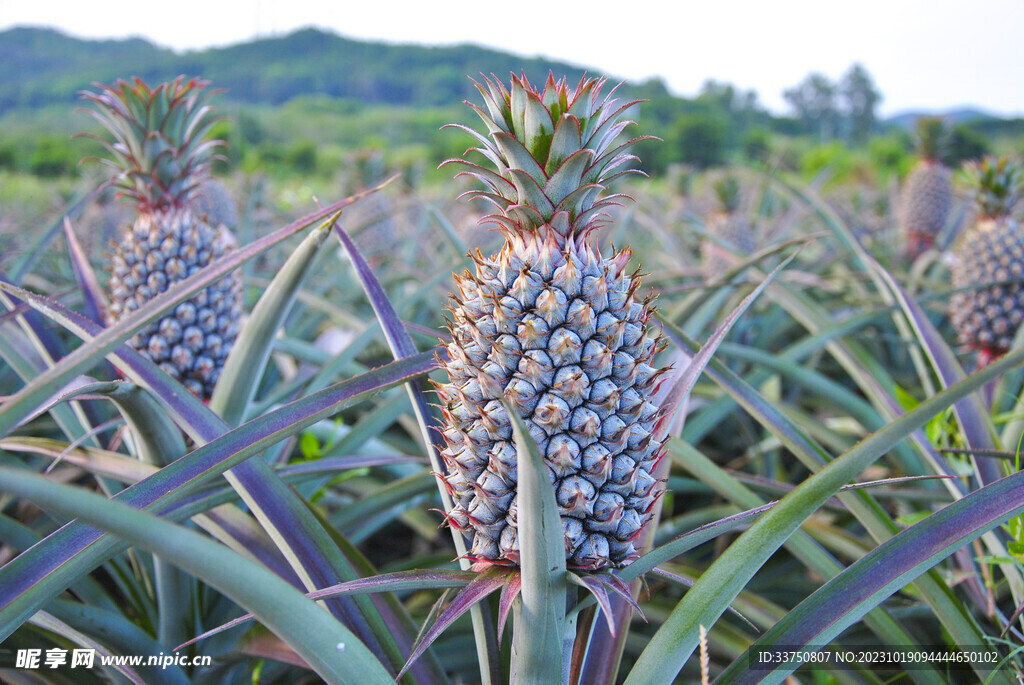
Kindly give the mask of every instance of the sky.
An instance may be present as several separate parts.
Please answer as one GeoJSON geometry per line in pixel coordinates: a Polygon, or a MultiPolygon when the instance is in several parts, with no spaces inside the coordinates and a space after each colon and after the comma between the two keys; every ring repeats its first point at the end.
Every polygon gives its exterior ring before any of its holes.
{"type": "Polygon", "coordinates": [[[883,117],[908,110],[940,111],[970,104],[1002,116],[1024,115],[1024,0],[861,0],[853,4],[802,0],[604,1],[519,0],[507,3],[423,1],[331,2],[324,0],[234,0],[230,2],[187,0],[159,3],[115,0],[67,1],[59,0],[0,0],[0,30],[18,25],[49,26],[81,38],[143,37],[176,51],[226,45],[260,37],[280,35],[305,26],[325,28],[350,38],[436,45],[475,43],[525,56],[542,56],[590,68],[593,73],[634,81],[659,76],[676,95],[693,97],[708,78],[757,91],[761,104],[779,115],[789,111],[782,92],[800,83],[810,72],[819,72],[836,82],[856,62],[866,67],[883,97],[878,110],[883,117]]]}

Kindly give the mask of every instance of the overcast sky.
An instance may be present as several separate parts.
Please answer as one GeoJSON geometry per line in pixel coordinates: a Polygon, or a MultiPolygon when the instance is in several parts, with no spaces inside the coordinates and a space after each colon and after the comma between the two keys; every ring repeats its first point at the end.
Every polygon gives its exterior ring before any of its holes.
{"type": "Polygon", "coordinates": [[[456,2],[264,0],[152,2],[103,0],[66,2],[55,0],[0,0],[0,30],[16,25],[51,26],[82,38],[141,36],[179,50],[225,45],[260,36],[278,35],[303,26],[319,26],[353,38],[435,45],[472,42],[527,56],[540,55],[592,68],[594,72],[635,81],[659,75],[677,95],[694,96],[707,78],[758,91],[761,103],[779,114],[788,110],[781,92],[816,70],[837,81],[855,61],[864,65],[885,97],[878,108],[884,116],[910,109],[946,109],[969,104],[1003,115],[1024,115],[1024,0],[861,0],[855,3],[813,2],[809,0],[717,0],[662,2],[649,0],[570,2],[523,0],[508,3],[456,2]]]}

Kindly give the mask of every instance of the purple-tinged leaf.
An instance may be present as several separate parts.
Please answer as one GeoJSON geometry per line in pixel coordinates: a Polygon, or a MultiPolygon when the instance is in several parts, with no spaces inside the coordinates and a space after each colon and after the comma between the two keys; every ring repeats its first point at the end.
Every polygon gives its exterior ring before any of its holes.
{"type": "Polygon", "coordinates": [[[186,527],[175,525],[152,514],[139,512],[123,503],[80,488],[61,484],[23,469],[0,467],[0,486],[3,490],[52,509],[67,517],[81,518],[112,533],[136,546],[172,561],[186,572],[207,583],[241,606],[252,609],[271,630],[284,639],[328,682],[359,684],[391,682],[389,673],[378,659],[347,628],[295,589],[260,565],[186,527]],[[343,657],[337,648],[339,644],[347,646],[343,657]]]}
{"type": "MultiPolygon", "coordinates": [[[[434,368],[437,362],[431,353],[423,353],[326,388],[258,418],[215,439],[142,481],[118,493],[114,498],[138,508],[156,507],[156,511],[163,511],[191,494],[196,487],[259,452],[265,447],[335,414],[350,404],[378,391],[401,384],[434,368]]],[[[0,640],[41,606],[75,579],[103,561],[119,542],[98,530],[72,521],[0,569],[0,640]]],[[[117,351],[128,364],[139,364],[155,383],[174,384],[166,375],[129,347],[117,351]]]]}
{"type": "Polygon", "coordinates": [[[35,242],[27,247],[21,257],[14,265],[10,273],[10,283],[19,284],[30,271],[35,261],[46,252],[44,248],[53,242],[63,225],[64,218],[76,216],[105,189],[106,184],[99,184],[79,196],[61,217],[54,222],[46,231],[40,232],[35,242]]]}
{"type": "MultiPolygon", "coordinates": [[[[335,225],[335,232],[348,253],[358,277],[377,316],[390,348],[396,360],[416,355],[417,350],[413,341],[378,280],[348,235],[340,225],[335,225]]],[[[415,411],[420,422],[424,435],[432,467],[437,474],[445,474],[446,470],[440,458],[440,437],[434,429],[437,424],[421,387],[410,382],[409,390],[415,411]]]]}
{"type": "MultiPolygon", "coordinates": [[[[966,375],[955,355],[921,307],[879,263],[865,251],[862,257],[889,289],[899,304],[926,354],[932,367],[942,382],[942,387],[946,388],[962,380],[966,375]]],[[[955,404],[953,408],[960,428],[969,447],[973,449],[986,450],[997,449],[994,426],[977,392],[955,404]]],[[[982,484],[993,482],[1003,475],[1000,466],[997,462],[975,460],[975,469],[982,484]]]]}
{"type": "Polygon", "coordinates": [[[1019,455],[1015,452],[995,449],[947,448],[939,448],[937,451],[941,453],[957,455],[972,455],[980,457],[999,459],[1007,461],[1013,461],[1017,459],[1019,455]]]}
{"type": "MultiPolygon", "coordinates": [[[[248,462],[243,460],[235,465],[230,477],[252,510],[272,529],[291,531],[287,538],[278,538],[279,543],[284,543],[293,566],[302,566],[302,576],[311,580],[318,587],[334,584],[340,574],[354,577],[345,558],[323,533],[322,527],[310,518],[309,511],[266,464],[259,460],[248,462]]],[[[139,353],[126,347],[120,352],[129,370],[164,400],[170,410],[177,414],[182,425],[200,445],[224,433],[229,428],[221,419],[139,353]]],[[[400,662],[405,659],[393,642],[401,635],[400,622],[387,627],[369,605],[359,599],[363,609],[362,616],[373,624],[372,630],[384,645],[392,662],[400,662]]],[[[85,339],[99,327],[56,303],[49,303],[49,310],[52,317],[85,339]]],[[[379,644],[348,599],[328,601],[328,605],[342,617],[369,644],[379,644]]],[[[36,299],[29,293],[28,299],[35,307],[36,299]]],[[[294,427],[297,432],[313,422],[294,427]]],[[[328,410],[321,418],[332,414],[337,410],[328,410]]],[[[317,397],[325,390],[306,397],[317,397]]]]}
{"type": "Polygon", "coordinates": [[[342,210],[338,210],[320,226],[309,233],[278,270],[271,282],[264,290],[238,335],[224,363],[208,407],[230,425],[237,425],[244,417],[264,372],[277,333],[291,309],[300,288],[319,251],[326,241],[342,210]]]}
{"type": "Polygon", "coordinates": [[[514,185],[507,179],[499,175],[489,168],[466,161],[462,160],[447,160],[453,162],[457,162],[468,168],[456,174],[456,178],[466,175],[477,179],[483,183],[495,194],[504,198],[514,198],[516,190],[514,185]]]}
{"type": "MultiPolygon", "coordinates": [[[[396,359],[404,359],[416,355],[416,348],[409,334],[373,272],[340,224],[335,224],[335,231],[348,254],[358,277],[377,316],[390,348],[396,359]]],[[[423,440],[433,472],[442,476],[447,472],[441,457],[441,432],[437,428],[437,420],[431,411],[422,387],[419,382],[410,378],[406,386],[412,405],[420,426],[423,440]]],[[[482,669],[493,671],[495,667],[488,646],[482,641],[480,628],[484,627],[482,614],[475,607],[472,612],[477,642],[478,657],[482,669]]],[[[441,500],[446,510],[452,510],[452,500],[438,478],[437,482],[441,500]]],[[[453,540],[460,557],[465,554],[465,544],[461,534],[453,530],[453,540]]],[[[447,353],[442,348],[433,354],[439,362],[447,353]]]]}
{"type": "Polygon", "coordinates": [[[722,553],[676,606],[645,647],[626,681],[630,685],[669,681],[676,677],[698,644],[697,630],[700,625],[710,625],[716,621],[773,553],[834,493],[938,413],[1007,370],[1024,363],[1024,350],[1015,350],[964,380],[932,397],[855,445],[808,478],[770,511],[761,516],[722,553]]]}
{"type": "Polygon", "coordinates": [[[770,629],[715,682],[731,684],[761,682],[766,679],[776,682],[794,669],[797,664],[780,664],[775,668],[755,671],[745,668],[751,650],[770,648],[775,645],[787,645],[786,649],[805,648],[812,652],[827,644],[874,607],[950,555],[1001,523],[1024,512],[1024,472],[1018,472],[975,491],[892,537],[829,581],[801,603],[770,629]]]}
{"type": "Polygon", "coordinates": [[[663,398],[661,408],[663,414],[670,419],[662,422],[654,433],[657,439],[664,439],[673,422],[672,418],[682,406],[697,380],[708,364],[715,351],[736,322],[781,270],[785,268],[800,252],[797,250],[776,267],[726,318],[705,343],[693,356],[687,368],[678,375],[669,391],[663,398]]]}
{"type": "MultiPolygon", "coordinates": [[[[63,344],[56,335],[46,327],[44,321],[38,312],[31,310],[23,300],[12,295],[8,295],[9,302],[8,307],[10,311],[0,316],[0,323],[8,319],[12,319],[18,316],[22,317],[33,335],[51,359],[57,359],[64,353],[63,344]]],[[[0,282],[16,285],[12,281],[8,280],[2,272],[0,272],[0,282]]]]}
{"type": "Polygon", "coordinates": [[[424,633],[419,641],[415,644],[406,664],[398,675],[398,680],[437,638],[442,632],[467,611],[504,585],[507,581],[511,572],[508,568],[497,566],[492,566],[478,575],[459,592],[448,607],[439,615],[435,623],[424,633]]]}
{"type": "Polygon", "coordinates": [[[85,313],[92,321],[100,325],[104,325],[103,313],[107,305],[105,297],[90,263],[76,236],[69,218],[65,215],[63,225],[71,263],[78,283],[82,293],[85,313]]]}
{"type": "Polygon", "coordinates": [[[67,384],[52,395],[44,400],[42,404],[29,415],[19,422],[18,426],[23,425],[53,409],[57,406],[78,397],[91,394],[111,387],[113,382],[109,381],[99,381],[87,376],[78,376],[71,379],[67,384]]]}
{"type": "MultiPolygon", "coordinates": [[[[469,134],[477,140],[482,146],[482,148],[471,148],[465,151],[464,155],[471,151],[477,151],[485,157],[496,167],[500,169],[504,169],[504,164],[498,151],[491,140],[479,132],[470,127],[461,124],[451,123],[441,127],[441,130],[452,128],[460,130],[469,134]]],[[[465,160],[457,158],[453,158],[444,160],[438,167],[439,169],[444,166],[450,163],[464,163],[465,160]]]]}
{"type": "MultiPolygon", "coordinates": [[[[53,387],[58,386],[90,367],[143,327],[155,317],[165,312],[225,275],[245,261],[269,249],[312,223],[325,217],[354,202],[360,196],[352,196],[233,251],[151,299],[116,324],[99,332],[93,340],[80,346],[18,391],[0,407],[0,435],[5,435],[36,408],[51,392],[53,387]]],[[[34,307],[47,314],[55,303],[47,298],[34,296],[24,290],[0,281],[0,289],[24,300],[31,299],[34,307]]]]}
{"type": "Polygon", "coordinates": [[[519,597],[522,578],[520,573],[516,572],[510,575],[507,582],[503,587],[499,600],[498,613],[498,642],[500,646],[505,625],[514,601],[519,597]]]}
{"type": "Polygon", "coordinates": [[[571,572],[566,575],[570,582],[586,589],[595,600],[607,618],[606,623],[611,634],[615,637],[615,622],[611,605],[609,599],[606,585],[601,582],[597,577],[591,576],[581,576],[571,572]]]}
{"type": "Polygon", "coordinates": [[[288,477],[301,474],[335,474],[350,469],[366,468],[422,461],[422,459],[411,455],[396,454],[394,455],[354,455],[334,457],[323,457],[310,461],[290,463],[281,467],[278,472],[284,477],[288,477]]]}
{"type": "MultiPolygon", "coordinates": [[[[479,577],[477,573],[444,569],[434,569],[422,570],[411,570],[379,575],[338,584],[312,592],[305,593],[308,598],[316,600],[348,595],[455,588],[465,587],[479,577]]],[[[190,645],[253,619],[253,614],[248,613],[203,633],[175,647],[173,651],[178,651],[190,645]]]]}
{"type": "Polygon", "coordinates": [[[641,608],[633,596],[628,584],[614,574],[603,574],[596,577],[631,607],[646,623],[647,620],[641,608]]]}
{"type": "Polygon", "coordinates": [[[628,582],[638,578],[662,564],[701,544],[749,523],[774,506],[778,502],[771,502],[702,526],[675,538],[671,541],[650,551],[615,574],[621,581],[628,582]]]}
{"type": "MultiPolygon", "coordinates": [[[[692,588],[694,583],[688,579],[684,577],[661,568],[656,568],[652,570],[653,574],[666,578],[687,588],[692,588]]],[[[756,632],[761,633],[756,625],[736,609],[731,606],[726,610],[740,619],[756,632]]]]}

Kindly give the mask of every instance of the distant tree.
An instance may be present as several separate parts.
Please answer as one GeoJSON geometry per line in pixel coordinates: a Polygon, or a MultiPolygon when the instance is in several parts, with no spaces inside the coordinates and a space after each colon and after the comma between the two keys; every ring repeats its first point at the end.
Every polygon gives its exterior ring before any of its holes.
{"type": "Polygon", "coordinates": [[[65,175],[74,175],[77,171],[77,158],[68,141],[64,136],[44,135],[31,153],[28,160],[29,170],[34,174],[41,177],[53,178],[65,175]]]}
{"type": "Polygon", "coordinates": [[[839,86],[839,93],[843,101],[843,113],[849,140],[854,143],[862,143],[867,140],[877,121],[875,110],[882,97],[866,69],[861,64],[854,64],[841,79],[839,86]]]}
{"type": "Polygon", "coordinates": [[[740,140],[749,128],[755,125],[764,124],[769,120],[769,114],[760,106],[756,91],[752,90],[745,91],[738,89],[732,84],[724,83],[709,79],[704,82],[697,98],[697,102],[713,105],[729,115],[730,122],[729,141],[735,141],[740,140]]]}
{"type": "Polygon", "coordinates": [[[725,160],[727,137],[727,127],[722,117],[709,113],[697,113],[680,118],[675,125],[674,132],[680,153],[679,160],[702,169],[722,164],[725,160]]]}
{"type": "Polygon", "coordinates": [[[816,72],[809,75],[795,87],[784,91],[783,96],[793,108],[797,116],[803,123],[806,131],[815,135],[822,140],[830,140],[836,135],[839,116],[836,104],[837,88],[825,75],[816,72]]]}
{"type": "Polygon", "coordinates": [[[732,113],[737,96],[737,92],[735,86],[731,84],[718,82],[712,79],[709,79],[704,82],[698,95],[698,100],[713,103],[725,111],[732,113]]]}
{"type": "Polygon", "coordinates": [[[768,160],[771,151],[770,140],[770,131],[764,127],[758,126],[748,130],[744,136],[743,141],[743,151],[745,156],[750,160],[760,162],[764,162],[768,160]]]}
{"type": "Polygon", "coordinates": [[[0,141],[0,169],[4,169],[12,171],[17,170],[19,157],[17,148],[12,142],[0,141]]]}
{"type": "Polygon", "coordinates": [[[295,171],[307,174],[316,171],[317,165],[317,148],[314,142],[307,140],[302,140],[293,144],[288,150],[286,157],[287,161],[295,171]]]}
{"type": "Polygon", "coordinates": [[[943,160],[949,167],[956,167],[968,160],[979,160],[991,152],[988,139],[968,124],[959,124],[954,126],[949,136],[946,153],[943,160]]]}

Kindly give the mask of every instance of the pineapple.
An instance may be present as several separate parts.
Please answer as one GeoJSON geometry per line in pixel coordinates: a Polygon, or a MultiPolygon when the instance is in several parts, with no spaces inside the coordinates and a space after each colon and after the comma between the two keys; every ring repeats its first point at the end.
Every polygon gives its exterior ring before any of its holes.
{"type": "Polygon", "coordinates": [[[967,168],[977,187],[977,219],[959,239],[954,249],[954,260],[951,266],[953,286],[964,291],[955,293],[950,299],[950,315],[960,343],[979,352],[979,363],[982,367],[1008,350],[1024,317],[1024,234],[1019,223],[1009,215],[1018,196],[1020,167],[1005,157],[998,161],[988,158],[967,168]]]}
{"type": "MultiPolygon", "coordinates": [[[[163,291],[220,258],[236,244],[233,236],[221,219],[236,216],[230,203],[225,207],[216,197],[218,190],[209,177],[210,162],[221,141],[202,139],[216,120],[206,103],[208,82],[180,77],[151,89],[141,80],[119,81],[113,86],[98,84],[99,92],[85,92],[81,95],[97,107],[89,111],[114,137],[113,143],[98,138],[111,157],[102,161],[116,171],[109,182],[133,203],[137,215],[132,224],[123,228],[110,253],[109,305],[105,315],[110,325],[163,291]]],[[[128,342],[199,397],[208,400],[236,336],[241,309],[241,280],[237,272],[207,287],[135,335],[128,342]]]]}
{"type": "Polygon", "coordinates": [[[468,556],[476,561],[513,565],[519,562],[517,531],[517,456],[503,398],[522,417],[547,464],[560,510],[568,567],[590,569],[627,564],[638,555],[633,543],[661,490],[653,474],[664,453],[656,429],[662,416],[651,397],[664,371],[653,368],[653,358],[663,345],[660,330],[653,327],[651,301],[636,299],[640,276],[626,272],[631,250],[601,252],[592,239],[615,196],[602,196],[605,186],[634,157],[625,151],[633,141],[613,148],[613,142],[629,122],[620,118],[629,105],[601,92],[605,79],[582,79],[575,89],[549,75],[542,91],[514,74],[509,89],[495,79],[477,85],[486,108],[473,107],[485,124],[486,135],[458,126],[474,135],[493,170],[462,159],[447,160],[467,166],[465,173],[482,181],[487,189],[468,193],[492,203],[499,212],[483,220],[495,223],[506,241],[495,256],[471,255],[477,268],[456,279],[458,294],[452,294],[448,359],[441,361],[450,381],[437,387],[445,419],[444,482],[455,503],[446,520],[472,541],[468,556]]]}
{"type": "Polygon", "coordinates": [[[705,280],[714,280],[724,272],[738,263],[738,259],[735,253],[750,254],[757,248],[752,227],[739,211],[740,197],[739,181],[733,176],[727,176],[714,182],[714,190],[720,209],[710,214],[706,220],[706,231],[718,241],[707,237],[701,241],[701,265],[705,280]],[[727,250],[719,241],[731,247],[727,250]]]}
{"type": "Polygon", "coordinates": [[[900,197],[899,222],[905,234],[909,254],[912,259],[930,248],[944,227],[952,205],[951,172],[941,161],[945,145],[946,127],[940,117],[920,117],[917,124],[919,160],[907,178],[900,197]]]}

